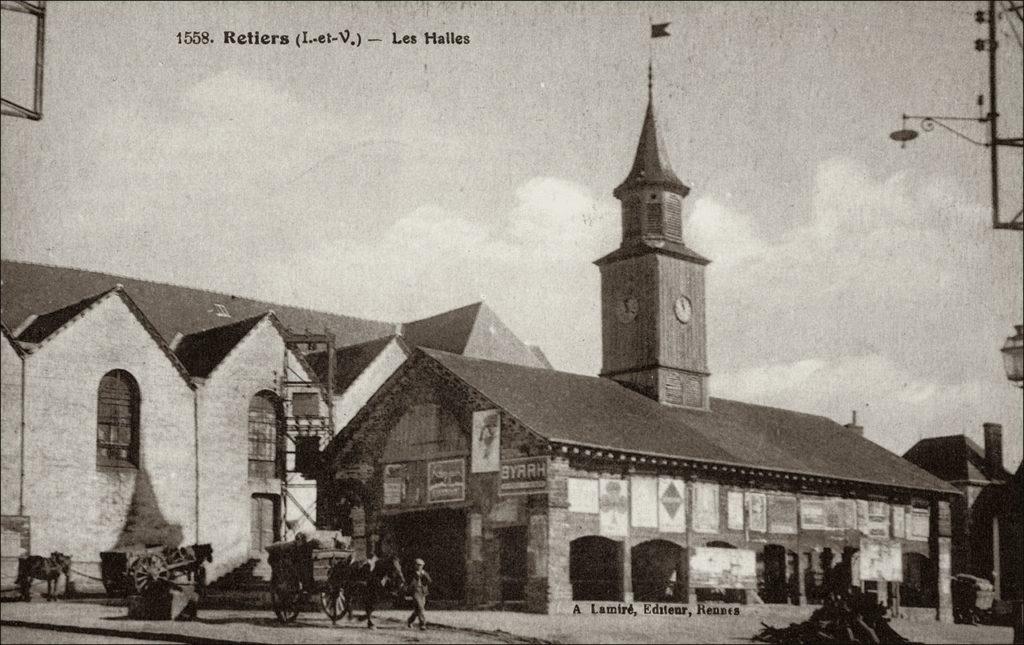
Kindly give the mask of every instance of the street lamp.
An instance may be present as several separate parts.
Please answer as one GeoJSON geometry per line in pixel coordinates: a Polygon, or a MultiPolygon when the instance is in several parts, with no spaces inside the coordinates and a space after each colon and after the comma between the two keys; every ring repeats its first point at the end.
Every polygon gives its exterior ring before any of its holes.
{"type": "Polygon", "coordinates": [[[1016,334],[1007,338],[1001,350],[1003,355],[1004,365],[1008,380],[1009,380],[1018,387],[1024,389],[1024,325],[1015,325],[1016,334]]]}

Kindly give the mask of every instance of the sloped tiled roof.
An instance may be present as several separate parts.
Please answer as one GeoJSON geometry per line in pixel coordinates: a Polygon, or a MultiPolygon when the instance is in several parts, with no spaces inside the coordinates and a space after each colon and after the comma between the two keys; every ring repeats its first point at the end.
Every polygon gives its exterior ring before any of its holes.
{"type": "Polygon", "coordinates": [[[402,337],[410,347],[421,347],[515,364],[537,367],[545,367],[545,363],[503,323],[486,304],[479,302],[427,318],[407,323],[403,327],[402,337]]]}
{"type": "Polygon", "coordinates": [[[263,314],[245,319],[231,324],[213,328],[184,336],[174,348],[175,353],[193,376],[205,378],[216,368],[231,351],[267,314],[263,314]]]}
{"type": "Polygon", "coordinates": [[[40,343],[80,314],[111,292],[114,289],[109,289],[101,293],[88,297],[69,305],[48,313],[44,313],[37,317],[18,334],[18,339],[23,342],[30,343],[40,343]]]}
{"type": "Polygon", "coordinates": [[[928,438],[919,441],[904,454],[905,459],[945,481],[964,481],[987,482],[995,480],[1004,481],[1010,476],[1004,469],[998,473],[991,473],[985,461],[983,449],[967,436],[961,434],[928,438]]]}
{"type": "MultiPolygon", "coordinates": [[[[336,364],[334,377],[335,383],[335,392],[344,392],[365,370],[382,351],[394,340],[397,336],[388,336],[363,343],[338,349],[334,352],[336,364]]],[[[322,381],[326,382],[327,376],[327,353],[322,351],[306,355],[306,360],[314,371],[322,381]]]]}
{"type": "Polygon", "coordinates": [[[4,323],[13,329],[32,314],[38,315],[58,310],[110,289],[120,282],[162,336],[169,340],[179,333],[185,335],[257,316],[273,310],[286,328],[298,332],[308,329],[315,334],[327,329],[336,335],[338,346],[364,342],[394,332],[393,324],[278,304],[204,290],[82,270],[6,260],[0,263],[0,276],[3,285],[0,291],[0,314],[4,323]],[[231,317],[218,316],[219,308],[220,304],[231,317]]]}
{"type": "Polygon", "coordinates": [[[661,405],[608,379],[482,360],[426,349],[424,353],[542,437],[561,443],[832,478],[843,480],[950,493],[957,492],[946,483],[892,453],[825,417],[722,399],[712,398],[710,411],[685,409],[661,405]]]}

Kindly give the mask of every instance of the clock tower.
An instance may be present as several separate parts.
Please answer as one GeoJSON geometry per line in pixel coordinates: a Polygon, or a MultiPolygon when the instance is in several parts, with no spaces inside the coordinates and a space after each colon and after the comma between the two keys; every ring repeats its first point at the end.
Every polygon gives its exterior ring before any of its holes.
{"type": "Polygon", "coordinates": [[[603,360],[601,374],[664,404],[707,410],[709,397],[705,321],[705,267],[710,261],[687,247],[682,237],[682,203],[690,189],[681,182],[671,167],[664,144],[658,132],[654,113],[651,77],[649,69],[648,103],[634,161],[627,177],[613,192],[621,203],[622,239],[619,248],[595,262],[601,274],[603,360]]]}

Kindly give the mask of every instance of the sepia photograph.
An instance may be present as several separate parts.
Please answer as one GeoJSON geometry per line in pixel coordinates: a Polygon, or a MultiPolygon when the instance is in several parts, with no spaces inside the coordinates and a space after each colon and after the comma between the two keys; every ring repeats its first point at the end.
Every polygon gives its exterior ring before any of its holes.
{"type": "Polygon", "coordinates": [[[0,0],[0,322],[2,327],[0,641],[18,643],[1024,643],[1024,163],[1024,1],[359,2],[0,0]]]}

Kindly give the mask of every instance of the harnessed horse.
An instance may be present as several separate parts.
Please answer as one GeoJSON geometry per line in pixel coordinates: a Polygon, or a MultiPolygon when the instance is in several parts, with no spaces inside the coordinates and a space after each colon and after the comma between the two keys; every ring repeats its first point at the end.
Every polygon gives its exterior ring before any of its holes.
{"type": "Polygon", "coordinates": [[[46,601],[56,601],[55,594],[60,575],[63,573],[65,577],[65,597],[68,596],[69,571],[71,564],[71,557],[59,552],[52,552],[50,557],[46,558],[42,556],[32,555],[19,559],[16,583],[20,588],[22,599],[27,602],[31,600],[31,584],[34,579],[47,581],[46,601]]]}
{"type": "Polygon", "coordinates": [[[366,613],[367,627],[373,629],[374,625],[372,615],[378,601],[387,595],[396,596],[406,585],[399,558],[394,556],[365,559],[352,558],[347,564],[340,564],[332,574],[332,583],[340,588],[344,601],[344,609],[342,616],[348,615],[349,621],[353,619],[356,596],[361,597],[366,613]]]}

